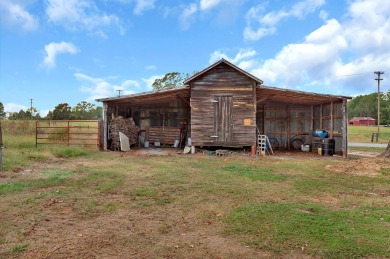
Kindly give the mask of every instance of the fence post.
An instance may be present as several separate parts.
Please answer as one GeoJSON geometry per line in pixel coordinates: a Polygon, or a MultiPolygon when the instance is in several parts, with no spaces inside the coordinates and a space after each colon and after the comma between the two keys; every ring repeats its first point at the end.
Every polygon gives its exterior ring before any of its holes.
{"type": "Polygon", "coordinates": [[[1,118],[0,120],[0,172],[2,172],[2,148],[3,144],[2,139],[2,133],[1,118]]]}
{"type": "Polygon", "coordinates": [[[37,148],[38,140],[38,121],[36,121],[36,128],[35,126],[36,134],[36,140],[35,138],[36,142],[36,146],[37,148]]]}
{"type": "Polygon", "coordinates": [[[68,137],[67,135],[68,138],[67,139],[68,147],[70,144],[70,122],[68,119],[67,124],[68,131],[67,129],[68,137]]]}

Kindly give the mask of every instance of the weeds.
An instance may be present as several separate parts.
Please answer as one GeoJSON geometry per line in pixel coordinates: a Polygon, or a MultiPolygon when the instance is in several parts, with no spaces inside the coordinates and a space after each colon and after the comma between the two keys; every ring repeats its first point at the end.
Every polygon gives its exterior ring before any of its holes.
{"type": "Polygon", "coordinates": [[[75,147],[65,147],[61,148],[56,148],[52,151],[54,156],[60,158],[73,158],[77,157],[86,156],[87,155],[87,151],[83,149],[75,147]]]}
{"type": "Polygon", "coordinates": [[[309,254],[329,258],[355,258],[369,255],[390,256],[385,244],[390,242],[389,234],[384,226],[390,222],[388,218],[384,220],[383,215],[390,215],[390,209],[362,208],[350,210],[332,210],[316,204],[247,204],[237,208],[224,219],[229,224],[226,233],[244,235],[249,243],[257,247],[273,251],[277,253],[285,253],[292,249],[300,248],[309,254]]]}
{"type": "Polygon", "coordinates": [[[28,246],[30,245],[28,244],[24,244],[20,245],[16,245],[12,247],[11,252],[12,253],[22,253],[26,251],[28,246]]]}

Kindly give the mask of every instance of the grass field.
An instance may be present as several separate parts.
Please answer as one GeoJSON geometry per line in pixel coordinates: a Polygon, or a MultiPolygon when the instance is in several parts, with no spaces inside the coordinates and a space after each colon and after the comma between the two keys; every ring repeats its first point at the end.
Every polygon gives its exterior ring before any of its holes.
{"type": "Polygon", "coordinates": [[[92,257],[143,258],[261,258],[265,257],[314,258],[383,258],[390,257],[390,161],[381,158],[348,160],[319,158],[281,157],[252,158],[244,155],[233,157],[214,157],[199,155],[140,156],[134,149],[130,153],[105,152],[77,147],[36,147],[29,140],[28,135],[16,138],[8,134],[3,136],[7,147],[4,151],[5,171],[0,174],[0,257],[23,258],[81,258],[92,257]]]}
{"type": "MultiPolygon", "coordinates": [[[[376,133],[377,131],[377,127],[359,126],[348,126],[348,138],[349,142],[351,142],[366,143],[371,142],[372,133],[376,133]]],[[[390,127],[381,127],[380,130],[380,134],[378,139],[378,143],[381,143],[386,144],[389,142],[390,138],[390,127]]]]}

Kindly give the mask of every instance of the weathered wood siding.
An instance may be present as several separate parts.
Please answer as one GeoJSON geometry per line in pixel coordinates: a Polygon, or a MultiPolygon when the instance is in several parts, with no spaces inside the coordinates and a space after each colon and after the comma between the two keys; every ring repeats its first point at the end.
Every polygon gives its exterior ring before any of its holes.
{"type": "Polygon", "coordinates": [[[255,144],[256,139],[256,125],[255,92],[254,90],[255,84],[254,80],[225,64],[221,64],[195,79],[190,83],[191,91],[191,136],[193,145],[198,146],[250,146],[255,144]]]}

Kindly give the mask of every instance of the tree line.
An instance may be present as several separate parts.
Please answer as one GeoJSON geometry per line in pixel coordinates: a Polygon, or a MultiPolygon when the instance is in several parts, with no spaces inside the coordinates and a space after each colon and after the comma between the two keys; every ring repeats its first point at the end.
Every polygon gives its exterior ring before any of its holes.
{"type": "Polygon", "coordinates": [[[5,111],[4,106],[2,102],[0,102],[0,118],[7,118],[10,120],[96,120],[102,118],[102,107],[83,101],[72,107],[67,103],[61,103],[57,105],[54,109],[49,111],[45,117],[41,117],[37,109],[34,107],[24,110],[22,109],[18,112],[9,112],[5,111]]]}
{"type": "MultiPolygon", "coordinates": [[[[377,120],[378,112],[378,93],[372,93],[365,95],[360,95],[354,98],[348,102],[348,118],[350,119],[354,117],[371,117],[377,120]]],[[[380,93],[380,125],[390,125],[390,90],[386,93],[380,93]]]]}

